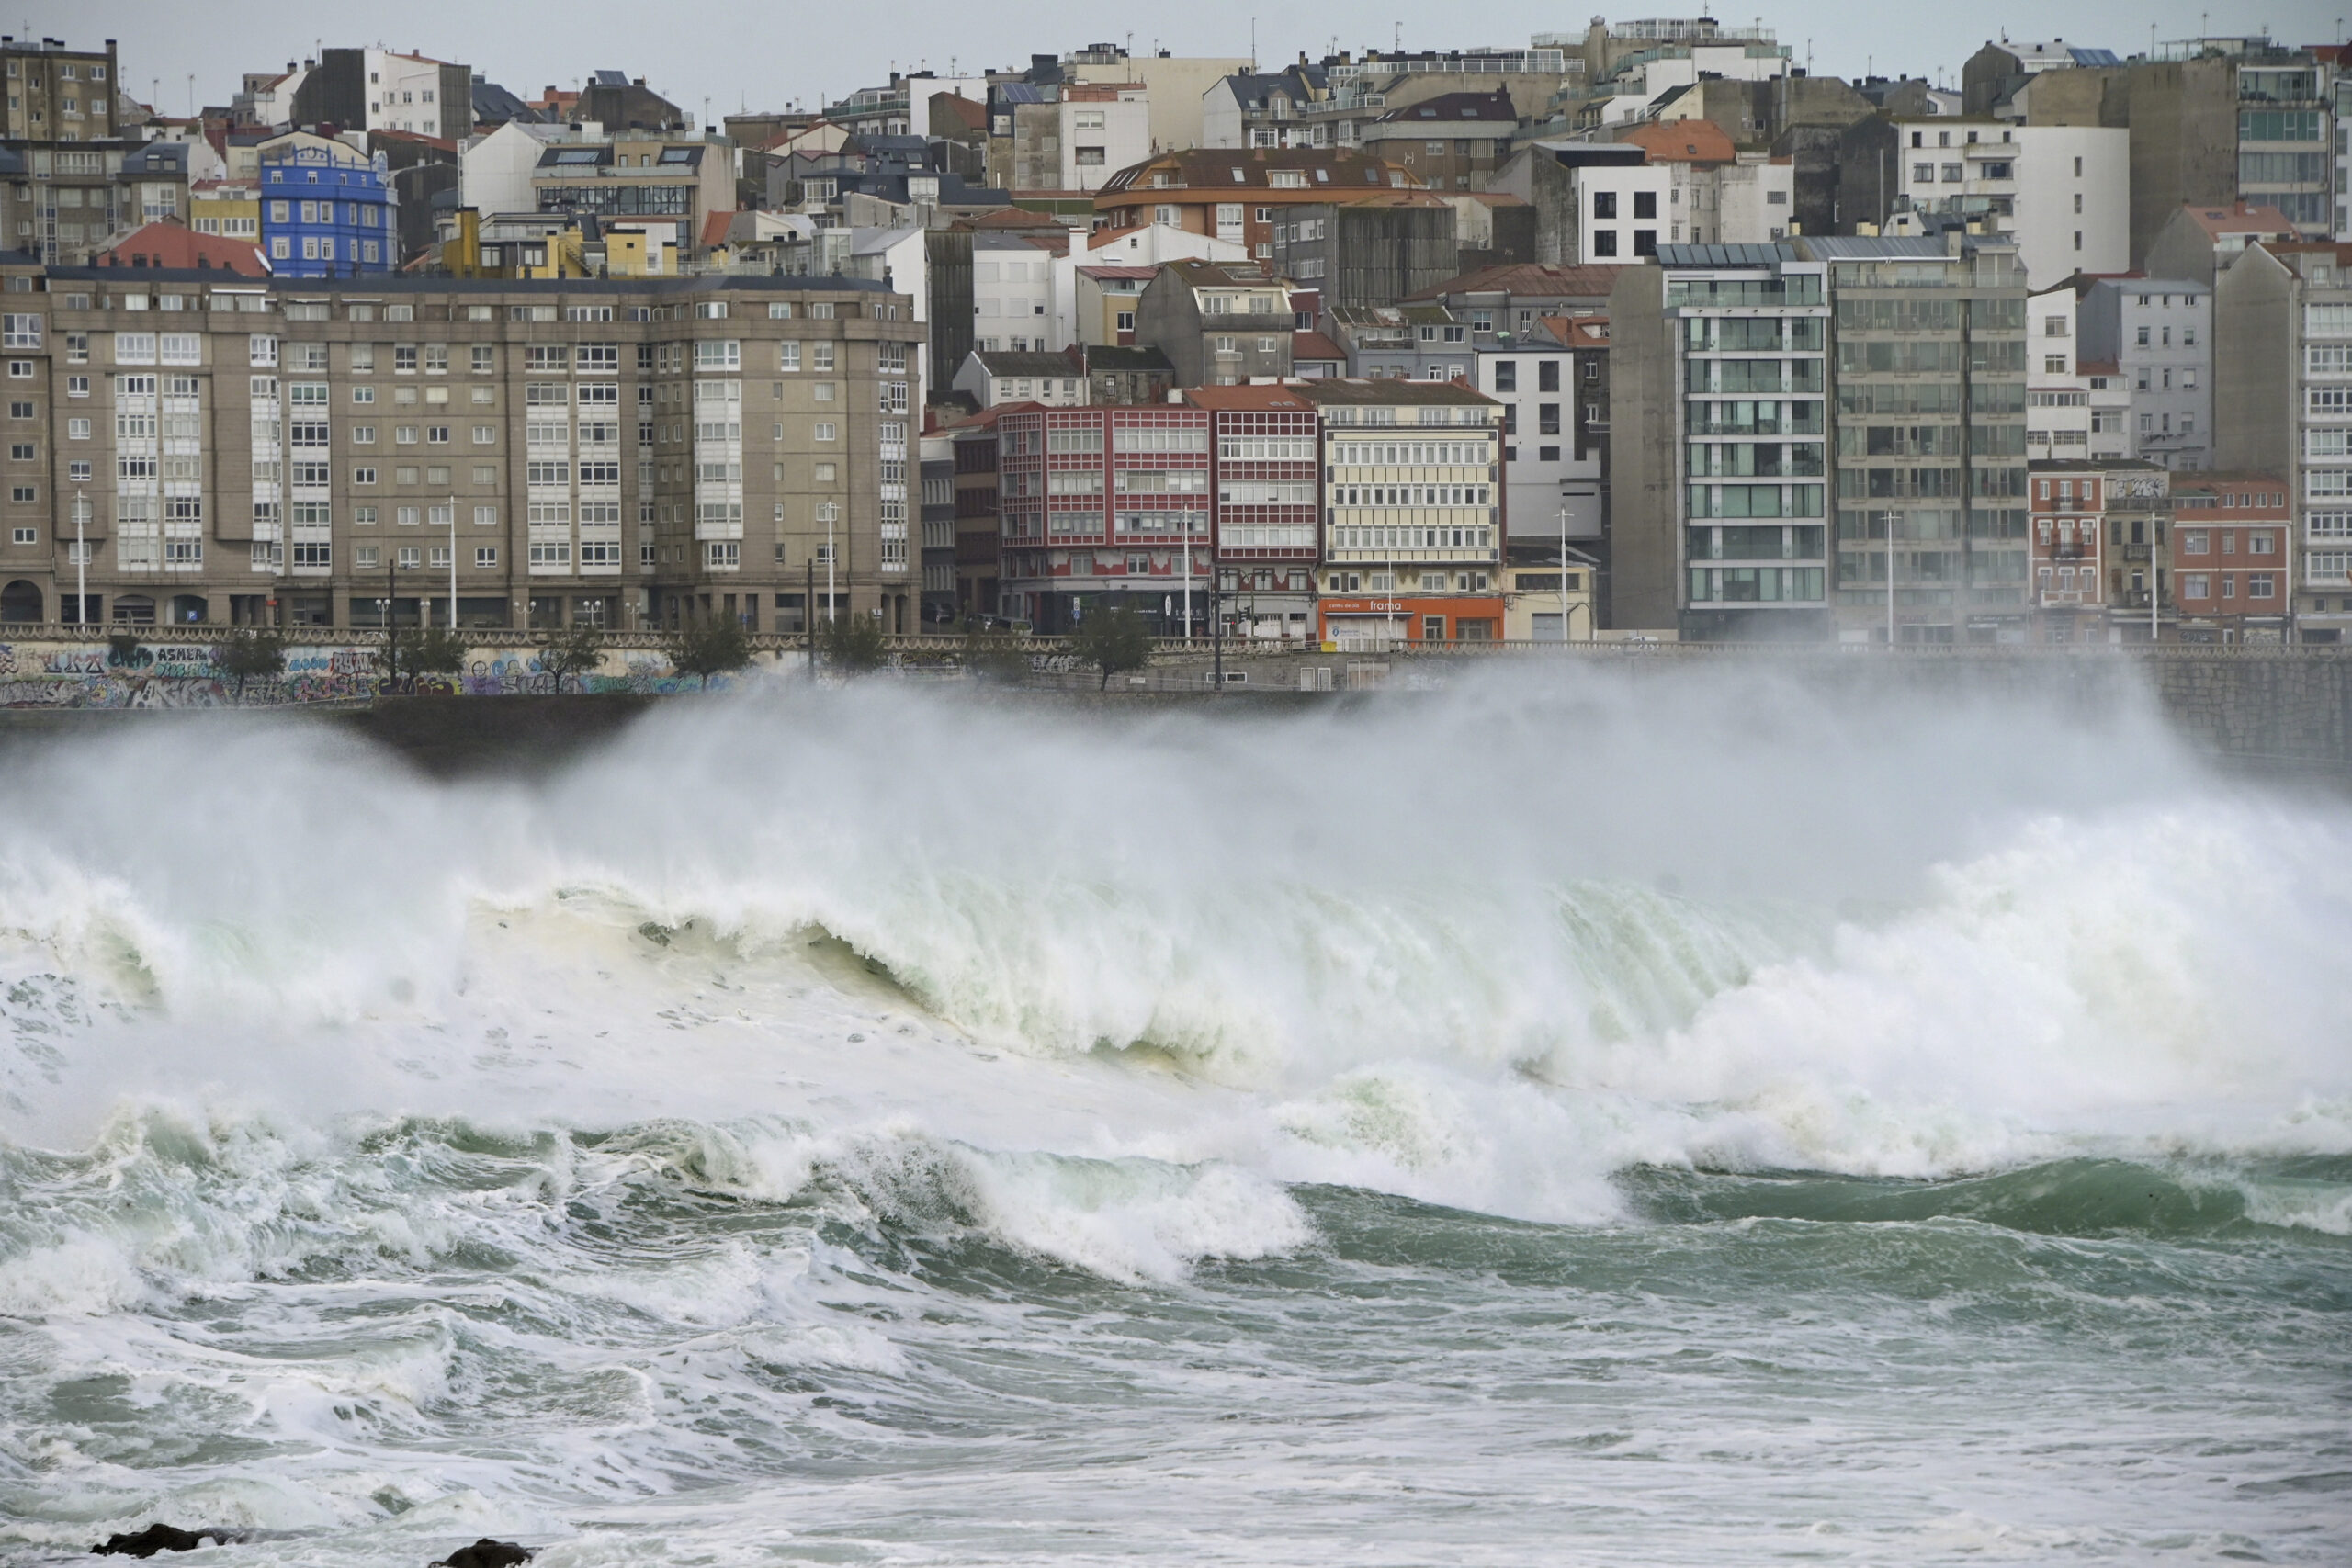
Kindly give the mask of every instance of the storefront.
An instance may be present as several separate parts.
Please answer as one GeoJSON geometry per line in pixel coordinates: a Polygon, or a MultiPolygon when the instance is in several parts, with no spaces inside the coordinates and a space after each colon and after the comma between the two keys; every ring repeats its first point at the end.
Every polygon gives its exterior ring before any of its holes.
{"type": "Polygon", "coordinates": [[[1339,651],[1413,644],[1499,640],[1501,634],[1505,603],[1500,595],[1422,597],[1331,597],[1318,604],[1322,641],[1329,649],[1339,651]]]}

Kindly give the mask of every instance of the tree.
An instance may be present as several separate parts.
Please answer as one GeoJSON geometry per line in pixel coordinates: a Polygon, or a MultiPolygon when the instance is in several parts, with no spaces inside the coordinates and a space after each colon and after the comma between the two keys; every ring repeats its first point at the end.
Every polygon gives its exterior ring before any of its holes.
{"type": "Polygon", "coordinates": [[[246,680],[256,677],[275,679],[283,676],[286,665],[285,642],[275,629],[242,632],[213,650],[213,663],[220,673],[235,679],[235,701],[241,705],[246,680]]]}
{"type": "Polygon", "coordinates": [[[412,678],[429,673],[457,673],[462,671],[468,648],[465,639],[452,629],[438,627],[412,627],[395,630],[374,660],[388,681],[397,681],[404,672],[412,678]]]}
{"type": "Polygon", "coordinates": [[[749,662],[752,651],[748,636],[732,615],[704,616],[684,621],[670,637],[667,649],[678,673],[695,675],[705,690],[711,675],[737,671],[749,662]]]}
{"type": "Polygon", "coordinates": [[[879,618],[871,615],[838,615],[818,627],[819,648],[829,667],[844,673],[863,673],[880,668],[888,660],[888,644],[879,618]]]}
{"type": "Polygon", "coordinates": [[[1030,670],[1027,660],[1015,645],[1015,639],[1009,631],[991,630],[981,617],[967,617],[963,626],[964,640],[960,657],[965,669],[976,679],[1011,684],[1023,679],[1030,670]]]}
{"type": "Polygon", "coordinates": [[[565,676],[572,677],[578,689],[586,691],[582,676],[597,668],[601,661],[604,637],[601,626],[582,621],[553,634],[539,657],[540,667],[554,677],[556,690],[560,693],[565,676]]]}
{"type": "Polygon", "coordinates": [[[1101,690],[1106,690],[1110,676],[1146,667],[1151,649],[1149,626],[1141,614],[1122,604],[1094,608],[1080,622],[1071,637],[1071,652],[1082,662],[1095,664],[1101,672],[1101,690]]]}
{"type": "Polygon", "coordinates": [[[402,632],[399,637],[403,657],[412,675],[444,674],[462,673],[469,645],[457,630],[447,627],[420,627],[402,632]]]}

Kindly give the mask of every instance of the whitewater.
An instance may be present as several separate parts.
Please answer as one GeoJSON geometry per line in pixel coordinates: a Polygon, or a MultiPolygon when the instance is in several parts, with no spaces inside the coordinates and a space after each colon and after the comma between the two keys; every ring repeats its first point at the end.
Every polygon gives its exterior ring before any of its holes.
{"type": "Polygon", "coordinates": [[[540,1564],[2342,1563],[2352,1543],[2352,800],[2239,778],[2183,747],[2142,695],[2090,704],[1634,665],[1514,673],[1323,706],[1131,709],[872,682],[673,702],[560,770],[434,779],[321,723],[204,715],[0,749],[0,1564],[55,1563],[152,1519],[243,1532],[190,1563],[420,1565],[485,1533],[540,1547],[540,1564]]]}

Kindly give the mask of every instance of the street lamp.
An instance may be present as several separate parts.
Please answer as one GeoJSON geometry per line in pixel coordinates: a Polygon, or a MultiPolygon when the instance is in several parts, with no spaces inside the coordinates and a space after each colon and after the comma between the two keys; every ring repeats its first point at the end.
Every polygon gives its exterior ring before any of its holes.
{"type": "Polygon", "coordinates": [[[75,532],[76,593],[74,625],[85,626],[87,621],[86,571],[87,557],[85,526],[89,506],[85,489],[77,487],[74,507],[75,532]]]}
{"type": "Polygon", "coordinates": [[[447,625],[453,633],[458,627],[458,536],[456,499],[453,492],[448,499],[450,545],[449,575],[449,595],[447,625]]]}
{"type": "Polygon", "coordinates": [[[1564,505],[1558,511],[1560,528],[1560,568],[1559,589],[1561,606],[1561,640],[1564,646],[1568,642],[1570,612],[1568,594],[1568,528],[1569,510],[1564,505]]]}
{"type": "Polygon", "coordinates": [[[1891,510],[1881,513],[1884,532],[1884,549],[1887,587],[1886,608],[1886,639],[1890,653],[1896,645],[1895,555],[1894,543],[1899,513],[1891,510]]]}

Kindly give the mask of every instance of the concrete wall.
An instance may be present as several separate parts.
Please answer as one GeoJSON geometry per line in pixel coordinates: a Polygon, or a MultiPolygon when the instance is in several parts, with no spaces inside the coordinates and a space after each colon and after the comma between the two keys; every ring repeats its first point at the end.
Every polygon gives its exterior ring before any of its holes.
{"type": "Polygon", "coordinates": [[[2292,407],[2298,367],[2294,361],[2293,279],[2288,269],[2263,251],[2254,251],[2222,275],[2213,292],[2214,388],[2214,467],[2224,469],[2254,469],[2292,479],[2298,412],[2292,407]]]}
{"type": "MultiPolygon", "coordinates": [[[[471,649],[463,673],[388,682],[379,674],[374,659],[380,646],[348,640],[288,644],[286,676],[279,680],[248,680],[240,697],[236,682],[215,667],[212,644],[175,639],[135,642],[126,652],[107,643],[79,642],[53,630],[33,640],[0,640],[0,708],[127,708],[174,709],[281,705],[368,700],[394,691],[470,695],[554,694],[558,682],[538,662],[543,650],[522,641],[471,649]]],[[[696,678],[678,676],[667,654],[658,648],[608,648],[597,670],[583,678],[566,677],[564,690],[599,694],[672,694],[700,689],[696,678]]],[[[733,680],[723,675],[711,681],[712,690],[724,690],[733,680]]]]}
{"type": "Polygon", "coordinates": [[[1611,424],[1610,591],[1604,623],[1613,628],[1661,630],[1678,626],[1679,602],[1679,411],[1671,322],[1664,318],[1664,272],[1655,265],[1623,268],[1611,297],[1611,424]]]}

